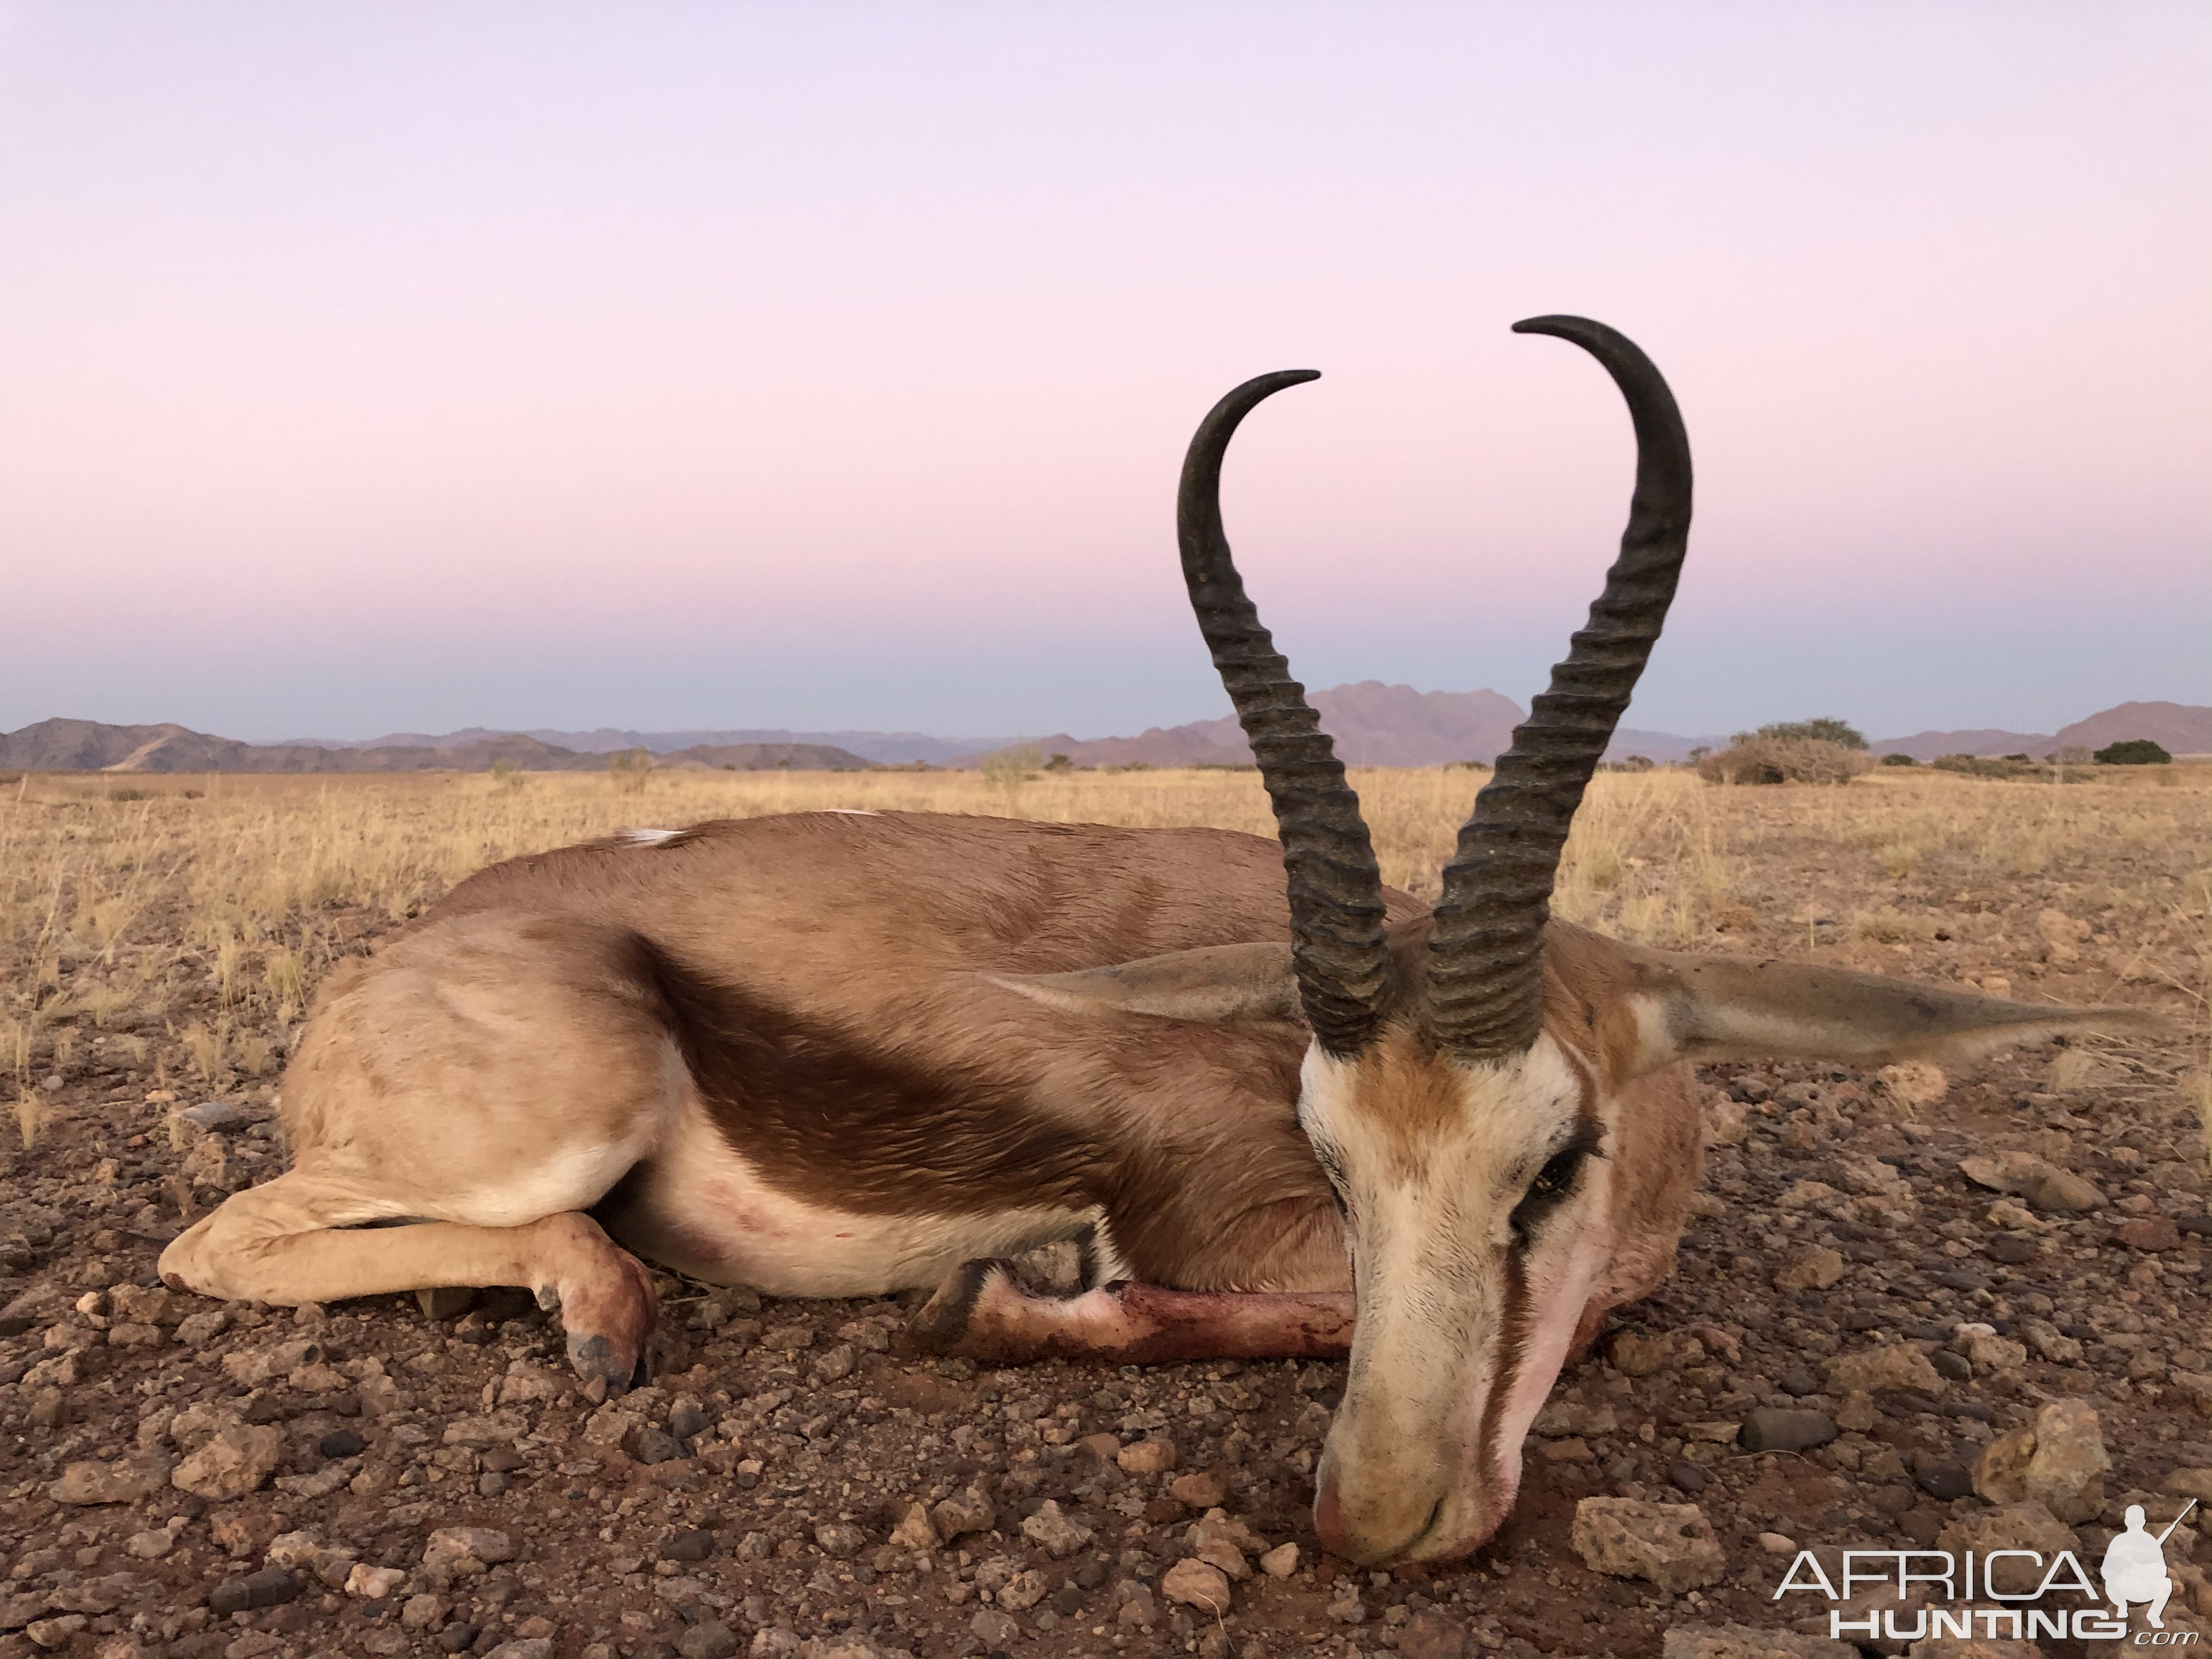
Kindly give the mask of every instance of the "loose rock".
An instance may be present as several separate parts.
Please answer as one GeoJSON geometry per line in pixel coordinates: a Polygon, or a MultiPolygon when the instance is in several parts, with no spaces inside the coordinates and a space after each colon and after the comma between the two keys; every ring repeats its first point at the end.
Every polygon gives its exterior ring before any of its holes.
{"type": "Polygon", "coordinates": [[[1607,1358],[1616,1369],[1630,1376],[1652,1376],[1675,1359],[1678,1349],[1673,1337],[1624,1331],[1614,1334],[1607,1346],[1607,1358]]]}
{"type": "Polygon", "coordinates": [[[934,1549],[940,1541],[939,1534],[932,1525],[928,1510],[921,1503],[908,1504],[903,1518],[887,1540],[892,1545],[904,1549],[923,1551],[934,1549]]]}
{"type": "Polygon", "coordinates": [[[2000,1437],[1984,1448],[1973,1469],[1972,1489],[1994,1504],[2039,1504],[2061,1521],[2076,1523],[2095,1518],[2106,1501],[2104,1477],[2112,1467],[2104,1446],[2097,1413],[2084,1401],[2071,1399],[2053,1402],[2039,1411],[2034,1423],[2000,1437]]]}
{"type": "Polygon", "coordinates": [[[1118,1465],[1124,1473],[1137,1475],[1152,1475],[1165,1473],[1176,1466],[1176,1449],[1172,1441],[1164,1437],[1154,1436],[1122,1447],[1117,1455],[1118,1465]]]}
{"type": "Polygon", "coordinates": [[[1741,1429],[1741,1443],[1750,1452],[1797,1452],[1826,1444],[1836,1438],[1839,1429],[1833,1419],[1816,1411],[1759,1407],[1747,1413],[1741,1429]]]}
{"type": "Polygon", "coordinates": [[[2027,1349],[2022,1343],[1994,1334],[1971,1337],[1966,1342],[1965,1357],[1970,1361],[1975,1372],[1984,1375],[2015,1370],[2027,1363],[2027,1349]]]}
{"type": "Polygon", "coordinates": [[[446,1426],[442,1437],[444,1444],[482,1450],[497,1445],[512,1443],[528,1431],[527,1420],[518,1412],[501,1411],[480,1416],[458,1418],[446,1426]]]}
{"type": "Polygon", "coordinates": [[[2187,1498],[2193,1498],[2204,1504],[2212,1504],[2212,1468],[2183,1468],[2170,1471],[2162,1483],[2163,1491],[2187,1498]]]}
{"type": "Polygon", "coordinates": [[[1094,1536],[1093,1529],[1064,1516],[1057,1501],[1047,1499],[1036,1515],[1025,1518],[1022,1524],[1022,1534],[1043,1547],[1054,1559],[1065,1559],[1084,1547],[1094,1536]]]}
{"type": "Polygon", "coordinates": [[[1948,1077],[1939,1066],[1925,1061],[1907,1061],[1881,1067],[1875,1076],[1884,1092],[1914,1116],[1921,1109],[1941,1103],[1948,1092],[1948,1077]]]}
{"type": "Polygon", "coordinates": [[[407,1575],[404,1569],[381,1567],[358,1562],[351,1569],[344,1584],[344,1594],[366,1601],[381,1600],[390,1596],[404,1583],[407,1575]]]}
{"type": "Polygon", "coordinates": [[[1604,1435],[1615,1431],[1620,1425],[1616,1412],[1609,1404],[1591,1405],[1564,1399],[1550,1401],[1541,1408],[1533,1424],[1532,1431],[1540,1437],[1556,1437],[1604,1435]]]}
{"type": "Polygon", "coordinates": [[[1794,1253],[1775,1273],[1772,1280],[1778,1289],[1794,1293],[1809,1289],[1828,1289],[1842,1279],[1846,1270],[1846,1262],[1839,1252],[1826,1247],[1810,1247],[1794,1253]]]}
{"type": "Polygon", "coordinates": [[[709,1620],[694,1626],[685,1632],[677,1648],[684,1659],[732,1659],[739,1646],[738,1635],[730,1626],[719,1621],[709,1620]]]}
{"type": "Polygon", "coordinates": [[[714,1540],[711,1533],[700,1529],[689,1528],[678,1531],[662,1544],[658,1553],[659,1559],[689,1563],[707,1560],[713,1553],[714,1540]]]}
{"type": "Polygon", "coordinates": [[[2166,1216],[2138,1218],[2123,1224],[2114,1231],[2117,1242],[2135,1250],[2150,1252],[2176,1249],[2181,1245],[2181,1236],[2174,1222],[2166,1216]]]}
{"type": "Polygon", "coordinates": [[[1162,1578],[1161,1589],[1170,1600],[1212,1613],[1225,1613],[1231,1606],[1230,1580],[1218,1567],[1202,1560],[1186,1559],[1175,1563],[1162,1578]]]}
{"type": "Polygon", "coordinates": [[[244,1425],[233,1420],[218,1428],[175,1468],[171,1478],[174,1487],[210,1501],[227,1501],[245,1496],[262,1486],[280,1465],[285,1448],[283,1431],[272,1426],[244,1425]]]}
{"type": "Polygon", "coordinates": [[[626,1430],[619,1442],[623,1452],[638,1462],[649,1466],[669,1462],[684,1455],[684,1448],[676,1437],[665,1430],[648,1424],[634,1424],[626,1430]]]}
{"type": "Polygon", "coordinates": [[[1590,1570],[1619,1577],[1643,1578],[1676,1594],[1717,1582],[1725,1571],[1725,1559],[1709,1522],[1695,1504],[1664,1504],[1629,1498],[1597,1497],[1578,1501],[1571,1536],[1571,1544],[1590,1570]]]}
{"type": "Polygon", "coordinates": [[[137,1455],[106,1462],[94,1461],[73,1462],[65,1467],[62,1477],[48,1486],[48,1494],[56,1503],[66,1505],[99,1505],[137,1502],[167,1486],[171,1471],[167,1458],[155,1455],[137,1455]]]}
{"type": "Polygon", "coordinates": [[[1225,1478],[1217,1471],[1188,1473],[1176,1477],[1169,1485],[1170,1495],[1188,1506],[1202,1510],[1221,1505],[1227,1499],[1228,1486],[1225,1478]]]}
{"type": "Polygon", "coordinates": [[[1011,1648],[1018,1638],[1022,1627],[1012,1617],[994,1608],[985,1608],[977,1613],[971,1622],[971,1629],[987,1649],[995,1650],[1011,1648]]]}
{"type": "Polygon", "coordinates": [[[489,1565],[512,1560],[515,1554],[514,1544],[504,1531],[470,1527],[441,1528],[430,1534],[422,1559],[422,1570],[433,1583],[444,1586],[458,1577],[481,1575],[489,1565]]]}
{"type": "Polygon", "coordinates": [[[1829,1391],[1842,1394],[1862,1391],[1870,1394],[1886,1389],[1904,1389],[1938,1396],[1946,1386],[1925,1353],[1907,1343],[1895,1343],[1839,1356],[1829,1363],[1826,1372],[1829,1391]]]}
{"type": "Polygon", "coordinates": [[[208,1595],[209,1610],[219,1616],[281,1605],[295,1600],[304,1588],[298,1576],[286,1568],[269,1567],[246,1577],[220,1583],[208,1595]]]}
{"type": "MultiPolygon", "coordinates": [[[[1230,1516],[1221,1509],[1212,1510],[1186,1530],[1185,1546],[1194,1555],[1208,1555],[1213,1550],[1225,1551],[1230,1558],[1257,1557],[1267,1550],[1266,1540],[1250,1529],[1243,1521],[1230,1516]]],[[[1243,1571],[1233,1566],[1225,1568],[1233,1578],[1244,1576],[1243,1571]]]]}
{"type": "Polygon", "coordinates": [[[937,1504],[929,1514],[938,1538],[947,1545],[966,1534],[990,1531],[995,1526],[997,1516],[995,1506],[974,1486],[963,1493],[949,1497],[937,1504]]]}

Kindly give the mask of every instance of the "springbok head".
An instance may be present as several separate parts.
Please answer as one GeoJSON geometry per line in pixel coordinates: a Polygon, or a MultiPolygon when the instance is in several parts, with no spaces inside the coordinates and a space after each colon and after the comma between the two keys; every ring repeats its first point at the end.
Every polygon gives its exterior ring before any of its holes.
{"type": "Polygon", "coordinates": [[[1671,391],[1644,353],[1616,331],[1586,319],[1550,315],[1514,327],[1572,340],[1600,360],[1626,397],[1639,452],[1628,527],[1603,592],[1463,825],[1431,916],[1389,929],[1370,835],[1333,746],[1245,594],[1221,526],[1218,480],[1229,438],[1253,407],[1313,372],[1274,373],[1240,386],[1208,413],[1188,451],[1177,503],[1183,568],[1198,620],[1256,757],[1277,820],[1288,878],[1291,941],[1196,951],[1034,981],[1058,1003],[1192,1019],[1267,1018],[1301,1007],[1313,1037],[1303,1067],[1299,1119],[1341,1206],[1358,1308],[1347,1382],[1317,1473],[1316,1527],[1332,1550],[1358,1562],[1463,1555],[1494,1533],[1517,1494],[1522,1439],[1567,1356],[1587,1309],[1606,1307],[1627,1217],[1670,1252],[1696,1162],[1695,1109],[1685,1090],[1637,1091],[1637,1080],[1685,1060],[1790,1054],[1859,1060],[1970,1054],[2012,1039],[2140,1020],[2133,1011],[2031,1007],[1844,971],[1641,950],[1551,927],[1549,897],[1573,815],[1659,635],[1685,553],[1692,499],[1688,443],[1671,391]],[[1689,1117],[1670,1139],[1632,1116],[1656,1098],[1689,1117]],[[1638,1149],[1673,1146],[1662,1170],[1638,1149]]]}
{"type": "Polygon", "coordinates": [[[1611,1257],[1610,1089],[1580,1048],[1545,1032],[1544,941],[1554,875],[1576,809],[1660,633],[1686,551],[1692,483],[1687,437],[1669,387],[1644,353],[1618,331],[1588,319],[1551,315],[1513,325],[1572,340],[1599,358],[1627,398],[1638,447],[1638,477],[1622,551],[1589,619],[1480,795],[1446,866],[1424,945],[1393,951],[1370,837],[1333,746],[1245,594],[1221,523],[1218,476],[1230,437],[1266,397],[1316,375],[1293,370],[1247,381],[1216,404],[1193,439],[1178,496],[1183,570],[1200,628],[1255,753],[1278,821],[1290,886],[1291,969],[1313,1039],[1303,1071],[1299,1118],[1343,1211],[1359,1310],[1346,1388],[1317,1476],[1316,1525],[1330,1547],[1358,1561],[1465,1553],[1495,1531],[1518,1492],[1520,1447],[1611,1257]]]}

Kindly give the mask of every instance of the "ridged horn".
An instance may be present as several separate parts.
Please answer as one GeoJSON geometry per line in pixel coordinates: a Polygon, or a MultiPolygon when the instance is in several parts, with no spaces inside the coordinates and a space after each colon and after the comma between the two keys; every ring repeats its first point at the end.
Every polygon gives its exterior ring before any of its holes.
{"type": "Polygon", "coordinates": [[[1540,1031],[1542,942],[1559,858],[1577,808],[1660,635],[1686,551],[1692,501],[1692,465],[1686,432],[1674,397],[1657,369],[1635,344],[1607,325],[1573,316],[1546,316],[1516,322],[1514,331],[1557,336],[1583,347],[1609,371],[1627,401],[1638,445],[1637,480],[1620,556],[1582,629],[1480,793],[1444,872],[1431,929],[1425,1012],[1429,1030],[1440,1044],[1468,1058],[1492,1060],[1527,1051],[1540,1031]]]}
{"type": "Polygon", "coordinates": [[[1288,884],[1296,977],[1305,1015],[1323,1048],[1340,1056],[1358,1053],[1374,1034],[1388,978],[1381,878],[1367,829],[1332,744],[1244,592],[1223,528],[1218,483],[1225,448],[1243,416],[1275,391],[1318,378],[1317,372],[1301,370],[1266,374],[1243,384],[1220,400],[1202,421],[1188,450],[1177,498],[1177,526],[1183,573],[1199,626],[1255,757],[1278,824],[1288,884]]]}

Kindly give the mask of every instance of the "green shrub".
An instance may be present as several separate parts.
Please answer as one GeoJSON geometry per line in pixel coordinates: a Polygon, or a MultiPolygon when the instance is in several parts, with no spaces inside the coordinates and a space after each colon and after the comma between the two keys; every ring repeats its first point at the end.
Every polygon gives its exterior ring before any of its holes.
{"type": "Polygon", "coordinates": [[[1739,734],[1732,742],[1740,744],[1749,736],[1784,742],[1821,742],[1863,751],[1869,747],[1868,740],[1854,727],[1843,720],[1831,717],[1817,717],[1803,720],[1776,723],[1759,727],[1754,734],[1739,734]]]}
{"type": "Polygon", "coordinates": [[[1698,763],[1698,774],[1708,782],[1724,785],[1800,783],[1844,784],[1872,765],[1863,750],[1822,739],[1784,739],[1745,733],[1721,752],[1707,756],[1698,763]]]}
{"type": "Polygon", "coordinates": [[[1891,753],[1882,757],[1879,764],[1888,767],[1911,767],[1917,764],[1917,761],[1911,756],[1900,753],[1891,753]]]}
{"type": "Polygon", "coordinates": [[[979,769],[986,782],[1012,793],[1034,778],[1043,764],[1037,744],[1024,742],[979,757],[979,769]]]}
{"type": "Polygon", "coordinates": [[[2172,755],[2156,742],[2148,739],[2129,739],[2117,742],[2094,752],[2094,760],[2098,764],[2119,765],[2165,764],[2172,763],[2172,755]]]}

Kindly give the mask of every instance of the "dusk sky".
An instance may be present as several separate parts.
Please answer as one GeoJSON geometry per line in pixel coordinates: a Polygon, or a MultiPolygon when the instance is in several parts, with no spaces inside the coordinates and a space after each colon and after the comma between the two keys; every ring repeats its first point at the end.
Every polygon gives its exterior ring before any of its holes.
{"type": "Polygon", "coordinates": [[[1698,515],[1680,598],[1627,723],[1694,734],[1831,713],[1877,734],[1985,725],[2043,732],[2124,699],[2212,699],[2212,7],[2189,3],[1231,3],[108,4],[0,3],[0,730],[59,714],[267,738],[514,726],[886,728],[1107,736],[1226,712],[1180,591],[1171,511],[1182,445],[1217,396],[1263,370],[1322,369],[1251,417],[1228,463],[1228,526],[1253,592],[1301,678],[1533,694],[1596,592],[1620,534],[1633,463],[1626,416],[1601,369],[1567,343],[1510,333],[1516,317],[1579,311],[1627,331],[1671,378],[1698,465],[1698,515]]]}

